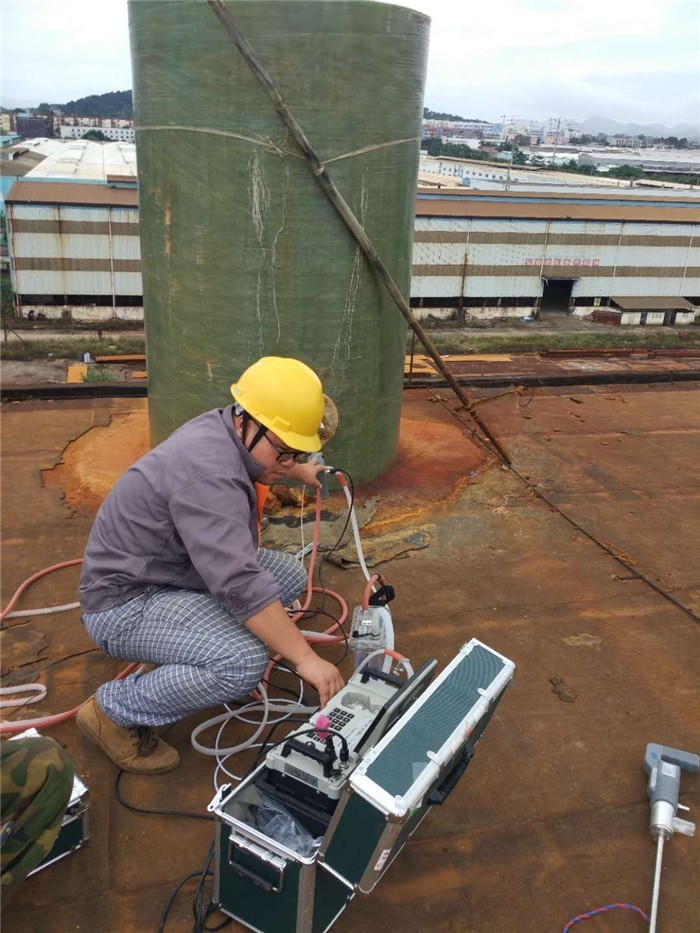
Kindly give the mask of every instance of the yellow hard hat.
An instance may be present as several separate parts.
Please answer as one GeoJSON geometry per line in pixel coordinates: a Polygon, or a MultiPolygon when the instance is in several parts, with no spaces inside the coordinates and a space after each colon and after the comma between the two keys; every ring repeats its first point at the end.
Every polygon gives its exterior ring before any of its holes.
{"type": "Polygon", "coordinates": [[[320,451],[322,445],[319,430],[324,414],[324,397],[320,379],[310,367],[296,359],[279,357],[263,357],[246,369],[237,382],[231,385],[231,392],[236,403],[254,419],[272,431],[288,446],[297,450],[312,452],[320,451]]]}

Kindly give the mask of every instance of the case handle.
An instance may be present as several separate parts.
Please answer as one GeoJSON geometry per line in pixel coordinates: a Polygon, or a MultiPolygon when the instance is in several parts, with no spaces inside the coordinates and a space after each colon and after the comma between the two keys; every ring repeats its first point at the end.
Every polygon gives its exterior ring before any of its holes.
{"type": "Polygon", "coordinates": [[[449,796],[452,791],[465,772],[473,756],[473,751],[466,747],[462,754],[450,772],[439,786],[435,787],[430,793],[427,798],[427,803],[433,805],[442,805],[449,796]]]}
{"type": "Polygon", "coordinates": [[[248,853],[278,872],[277,884],[259,874],[253,869],[242,864],[234,859],[234,841],[229,838],[229,846],[228,861],[231,868],[234,872],[245,878],[258,887],[269,893],[278,894],[282,891],[284,879],[284,868],[266,859],[260,858],[252,847],[246,846],[238,842],[236,847],[248,853]]]}

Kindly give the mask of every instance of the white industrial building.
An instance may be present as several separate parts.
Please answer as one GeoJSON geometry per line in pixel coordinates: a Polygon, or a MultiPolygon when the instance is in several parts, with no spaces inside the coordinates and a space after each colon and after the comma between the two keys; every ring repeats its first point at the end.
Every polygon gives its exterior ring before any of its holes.
{"type": "Polygon", "coordinates": [[[111,178],[117,177],[136,183],[137,173],[136,151],[134,143],[124,142],[113,142],[107,143],[80,139],[67,142],[51,141],[55,144],[44,160],[25,176],[26,180],[106,184],[111,178]]]}
{"type": "Polygon", "coordinates": [[[482,189],[503,190],[505,185],[512,186],[530,185],[540,188],[547,186],[557,186],[561,187],[583,185],[597,187],[630,187],[628,182],[610,178],[551,171],[547,172],[532,166],[514,166],[503,159],[485,160],[474,160],[441,156],[436,158],[421,151],[418,171],[427,178],[435,176],[437,183],[443,177],[447,182],[482,189]]]}
{"type": "MultiPolygon", "coordinates": [[[[600,188],[595,191],[505,190],[419,189],[416,210],[411,301],[418,316],[479,320],[531,316],[548,307],[583,317],[595,315],[615,323],[692,323],[700,300],[700,200],[695,192],[600,188]]],[[[142,319],[142,291],[137,192],[133,176],[108,175],[106,184],[23,180],[16,182],[6,200],[13,281],[20,313],[87,320],[142,319]]]]}
{"type": "Polygon", "coordinates": [[[411,302],[420,317],[480,319],[537,316],[542,307],[550,307],[582,317],[605,314],[610,323],[692,323],[700,300],[700,201],[684,192],[649,195],[605,193],[500,192],[420,189],[417,198],[411,302]]]}
{"type": "Polygon", "coordinates": [[[85,126],[70,126],[62,125],[60,128],[60,135],[62,139],[80,139],[90,132],[98,131],[110,140],[135,143],[135,131],[133,128],[111,127],[101,126],[97,127],[85,126]]]}
{"type": "Polygon", "coordinates": [[[142,286],[137,195],[135,186],[116,182],[112,185],[59,183],[23,180],[15,183],[6,200],[11,268],[18,309],[23,316],[102,321],[114,318],[125,320],[143,320],[142,286]]]}
{"type": "Polygon", "coordinates": [[[86,133],[96,130],[100,132],[110,140],[121,142],[135,142],[134,120],[127,118],[105,117],[89,117],[69,115],[61,115],[59,119],[60,123],[60,138],[65,139],[82,139],[86,133]]]}

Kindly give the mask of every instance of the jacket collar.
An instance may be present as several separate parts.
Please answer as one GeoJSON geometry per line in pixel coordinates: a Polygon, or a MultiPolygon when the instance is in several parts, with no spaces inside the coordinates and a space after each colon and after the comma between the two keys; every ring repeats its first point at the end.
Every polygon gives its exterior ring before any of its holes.
{"type": "Polygon", "coordinates": [[[262,472],[264,467],[255,460],[252,455],[244,446],[235,429],[234,420],[234,406],[232,404],[223,409],[222,416],[225,427],[232,439],[238,451],[244,466],[251,480],[255,482],[257,478],[262,472]]]}

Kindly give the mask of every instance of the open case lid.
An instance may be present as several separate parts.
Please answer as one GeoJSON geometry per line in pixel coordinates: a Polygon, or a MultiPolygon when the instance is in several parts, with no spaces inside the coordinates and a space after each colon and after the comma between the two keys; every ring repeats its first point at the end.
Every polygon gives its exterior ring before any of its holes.
{"type": "Polygon", "coordinates": [[[515,666],[512,662],[473,638],[449,664],[422,696],[408,710],[376,746],[369,751],[351,775],[349,782],[355,792],[386,813],[401,817],[419,805],[455,756],[468,741],[475,727],[497,701],[512,678],[515,666]]]}

